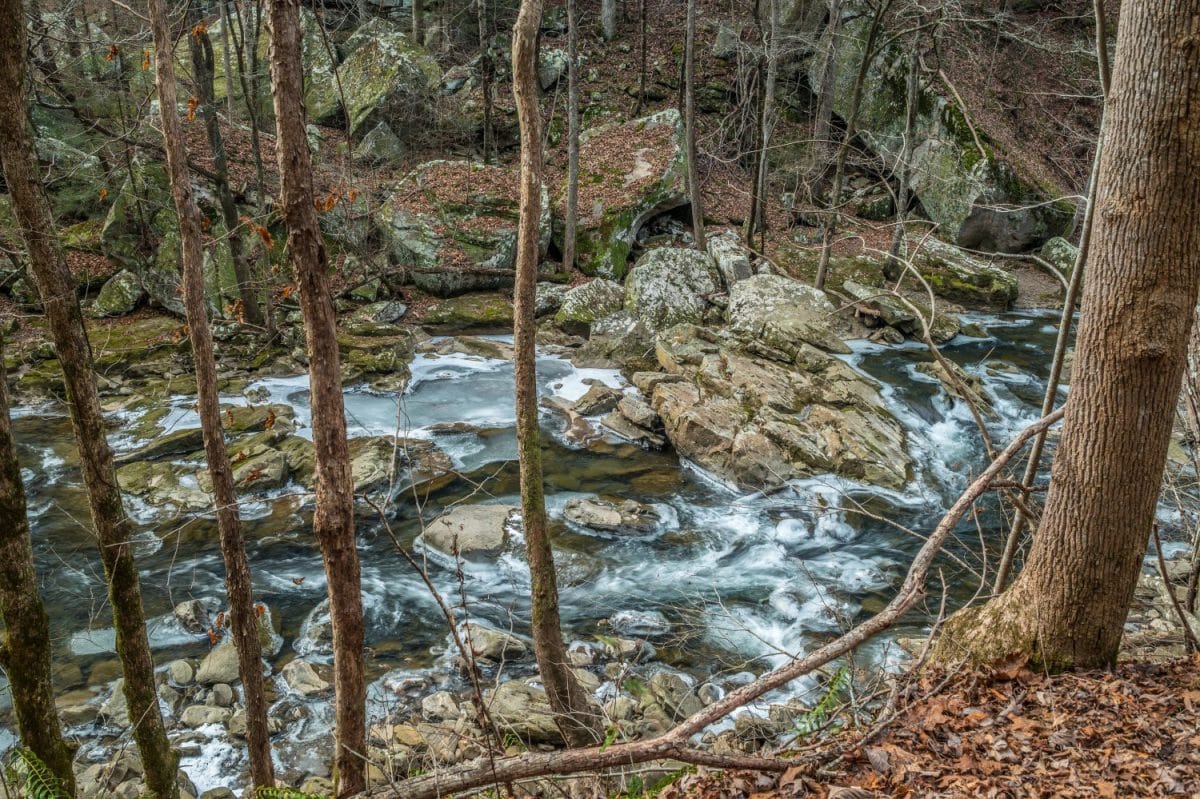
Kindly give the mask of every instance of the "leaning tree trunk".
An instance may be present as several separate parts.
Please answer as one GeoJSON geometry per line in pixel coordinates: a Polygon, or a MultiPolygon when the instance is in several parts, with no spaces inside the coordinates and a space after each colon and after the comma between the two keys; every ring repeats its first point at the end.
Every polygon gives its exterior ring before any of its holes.
{"type": "Polygon", "coordinates": [[[562,264],[564,270],[570,271],[575,266],[578,216],[578,197],[580,162],[580,133],[579,80],[577,0],[567,0],[568,50],[568,168],[566,205],[564,217],[563,256],[562,264]]]}
{"type": "Polygon", "coordinates": [[[8,677],[11,697],[21,743],[46,765],[59,782],[65,796],[74,798],[76,785],[72,764],[74,749],[63,737],[51,680],[51,643],[48,618],[38,586],[24,491],[10,422],[6,372],[3,361],[3,341],[0,335],[0,611],[5,627],[3,642],[0,646],[0,663],[8,677]]]}
{"type": "MultiPolygon", "coordinates": [[[[155,48],[155,74],[167,164],[180,233],[183,294],[197,386],[198,405],[207,464],[212,483],[222,553],[226,569],[226,587],[230,605],[230,621],[245,696],[250,770],[254,786],[275,786],[271,757],[261,647],[252,595],[250,575],[230,460],[225,446],[212,337],[207,314],[203,270],[203,247],[199,209],[193,196],[177,102],[176,87],[165,0],[147,0],[155,48]]],[[[193,62],[197,63],[197,38],[204,36],[204,45],[208,45],[206,32],[192,32],[193,62]]],[[[215,129],[215,115],[210,107],[206,112],[215,129]]],[[[212,62],[211,46],[206,46],[208,67],[212,62]]],[[[201,100],[211,103],[211,91],[201,100]]],[[[217,166],[219,176],[224,166],[217,166]]]]}
{"type": "Polygon", "coordinates": [[[587,696],[570,670],[561,630],[555,568],[549,537],[544,497],[535,361],[535,297],[539,255],[538,222],[541,215],[542,160],[536,64],[537,35],[542,15],[542,0],[522,0],[513,32],[513,92],[518,115],[521,148],[519,213],[514,296],[514,332],[517,432],[523,527],[531,579],[532,628],[535,652],[540,674],[558,725],[570,746],[585,746],[599,741],[587,696]]]}
{"type": "MultiPolygon", "coordinates": [[[[228,239],[228,245],[242,311],[241,318],[252,325],[261,326],[263,319],[242,244],[238,214],[228,179],[228,164],[224,142],[219,126],[213,86],[214,56],[210,38],[204,27],[197,27],[189,36],[190,53],[199,100],[199,106],[213,158],[213,181],[228,239]]],[[[227,77],[227,91],[232,92],[232,81],[227,77]]]]}
{"type": "MultiPolygon", "coordinates": [[[[175,799],[177,759],[168,741],[159,707],[139,581],[131,543],[134,528],[124,509],[115,475],[113,455],[106,438],[91,353],[73,279],[66,263],[42,182],[24,97],[26,40],[24,24],[0,24],[0,120],[0,161],[52,338],[63,372],[66,392],[114,620],[117,653],[125,676],[123,692],[133,724],[133,736],[142,758],[147,788],[158,799],[175,799]]],[[[0,0],[0,20],[24,19],[21,0],[0,0]]]]}
{"type": "Polygon", "coordinates": [[[299,0],[271,0],[269,20],[270,62],[277,133],[276,148],[280,181],[280,204],[288,233],[287,246],[298,283],[307,344],[316,478],[316,504],[313,520],[314,533],[322,552],[329,593],[333,638],[334,660],[337,793],[342,797],[361,792],[365,787],[365,761],[366,753],[364,633],[360,578],[353,507],[353,483],[350,471],[335,314],[328,278],[328,261],[315,209],[311,164],[304,119],[299,0]]]}
{"type": "Polygon", "coordinates": [[[1200,18],[1200,0],[1176,0],[1170,3],[1130,0],[1121,4],[1116,63],[1106,109],[1089,272],[1085,285],[1070,397],[1043,515],[1027,564],[1008,591],[979,608],[961,613],[949,621],[937,648],[944,659],[964,653],[979,661],[1018,653],[1029,654],[1040,667],[1053,670],[1110,666],[1115,660],[1154,517],[1200,280],[1200,186],[1195,169],[1200,158],[1200,60],[1196,54],[1195,24],[1200,18]],[[1191,38],[1182,34],[1180,24],[1193,26],[1191,38]]]}
{"type": "Polygon", "coordinates": [[[694,235],[696,247],[702,251],[706,248],[701,184],[697,166],[695,118],[695,86],[694,63],[696,17],[696,0],[688,0],[684,60],[684,98],[686,153],[689,191],[694,235]]]}

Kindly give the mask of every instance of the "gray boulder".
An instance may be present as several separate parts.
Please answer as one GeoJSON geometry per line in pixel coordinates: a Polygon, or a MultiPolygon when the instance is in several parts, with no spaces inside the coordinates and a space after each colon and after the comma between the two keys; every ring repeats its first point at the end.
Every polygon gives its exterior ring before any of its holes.
{"type": "Polygon", "coordinates": [[[651,329],[660,330],[682,323],[697,323],[702,322],[709,296],[717,291],[712,260],[708,255],[689,249],[659,248],[650,251],[640,258],[627,277],[625,285],[625,309],[636,318],[643,320],[651,329]]]}
{"type": "Polygon", "coordinates": [[[572,288],[563,295],[562,302],[555,316],[555,322],[567,332],[579,335],[588,335],[592,324],[622,309],[625,295],[621,284],[604,278],[596,278],[591,281],[572,288]]]}
{"type": "Polygon", "coordinates": [[[108,280],[101,289],[94,302],[92,308],[95,315],[103,317],[126,315],[136,309],[147,296],[138,276],[128,270],[121,270],[108,280]]]}
{"type": "Polygon", "coordinates": [[[490,712],[500,729],[530,743],[562,744],[563,740],[544,689],[531,686],[524,682],[504,682],[487,697],[490,712]]]}
{"type": "Polygon", "coordinates": [[[846,353],[849,349],[838,335],[837,309],[824,293],[810,286],[782,276],[762,274],[737,282],[730,291],[729,318],[730,330],[756,339],[767,346],[786,353],[805,343],[833,352],[846,353]]]}
{"type": "Polygon", "coordinates": [[[742,244],[738,235],[731,231],[724,231],[716,235],[707,238],[707,251],[712,258],[724,286],[728,290],[735,284],[752,276],[751,259],[751,252],[742,244]]]}
{"type": "Polygon", "coordinates": [[[196,681],[202,685],[214,685],[220,683],[234,683],[240,679],[238,660],[238,654],[232,640],[227,640],[217,645],[203,658],[195,675],[196,681]]]}
{"type": "Polygon", "coordinates": [[[446,554],[453,554],[456,548],[464,558],[497,555],[507,547],[509,539],[509,525],[518,509],[514,506],[504,505],[473,505],[454,508],[428,524],[417,540],[423,544],[446,554]]]}

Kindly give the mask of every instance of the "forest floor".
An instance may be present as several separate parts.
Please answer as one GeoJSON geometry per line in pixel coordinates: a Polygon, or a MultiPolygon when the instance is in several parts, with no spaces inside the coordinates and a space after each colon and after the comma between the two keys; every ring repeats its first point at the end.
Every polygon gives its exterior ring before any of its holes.
{"type": "Polygon", "coordinates": [[[715,799],[791,797],[843,799],[1004,797],[1008,799],[1047,798],[1200,797],[1200,656],[1193,655],[1162,663],[1126,662],[1113,671],[1049,676],[1033,672],[1022,662],[1009,662],[994,669],[921,674],[900,687],[894,713],[871,742],[858,746],[858,733],[847,733],[853,746],[843,757],[822,768],[798,766],[780,774],[698,771],[673,782],[657,795],[663,799],[715,799]]]}

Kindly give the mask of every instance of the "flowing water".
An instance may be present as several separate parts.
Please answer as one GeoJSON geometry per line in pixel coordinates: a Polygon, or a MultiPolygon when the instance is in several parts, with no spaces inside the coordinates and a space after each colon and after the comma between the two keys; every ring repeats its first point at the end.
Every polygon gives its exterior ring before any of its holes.
{"type": "MultiPolygon", "coordinates": [[[[845,360],[880,383],[888,405],[907,428],[916,475],[906,491],[894,492],[822,475],[766,496],[735,491],[671,454],[647,452],[615,440],[585,449],[564,438],[560,417],[545,411],[547,497],[560,567],[563,620],[570,641],[625,631],[654,635],[659,660],[718,684],[733,684],[819,642],[886,603],[921,541],[907,530],[927,533],[984,461],[977,432],[965,406],[950,399],[935,380],[914,368],[930,357],[920,346],[884,347],[859,341],[845,360]],[[560,513],[568,499],[600,494],[653,504],[664,521],[651,535],[604,537],[564,523],[560,513]]],[[[462,478],[418,504],[404,496],[387,509],[399,543],[409,546],[422,524],[456,502],[517,503],[511,362],[461,355],[419,355],[410,386],[402,396],[349,389],[345,401],[351,436],[399,433],[432,440],[451,456],[462,478]]],[[[59,408],[18,408],[13,417],[25,472],[36,549],[65,688],[114,680],[113,640],[99,565],[67,422],[59,408]]],[[[370,510],[360,508],[360,548],[373,703],[454,683],[445,625],[429,592],[370,510]]],[[[213,520],[163,519],[137,503],[130,505],[142,528],[137,551],[157,662],[204,655],[208,638],[186,632],[172,617],[174,603],[194,597],[223,602],[222,564],[213,520]]],[[[281,622],[286,660],[307,618],[326,593],[321,563],[308,526],[312,498],[293,487],[243,508],[257,596],[281,622]]],[[[1058,314],[1024,312],[971,318],[986,329],[987,338],[957,337],[944,353],[983,381],[997,414],[988,424],[1000,445],[1038,415],[1058,314]]],[[[452,563],[429,555],[429,576],[453,605],[465,601],[471,617],[520,633],[528,632],[527,575],[517,535],[509,551],[487,563],[466,563],[460,580],[452,563]]],[[[961,601],[979,586],[981,538],[995,557],[1001,523],[995,514],[983,514],[979,526],[965,524],[939,565],[954,599],[961,601]]],[[[590,378],[625,387],[617,371],[575,368],[557,357],[539,358],[541,392],[577,398],[590,378]]],[[[233,753],[227,748],[193,750],[184,763],[201,790],[221,783],[233,753]]],[[[293,405],[306,435],[308,418],[306,377],[262,380],[271,401],[293,405]]],[[[328,704],[316,702],[288,734],[298,750],[328,729],[328,704]]],[[[199,425],[189,398],[177,398],[163,420],[170,430],[199,425]]],[[[142,444],[129,431],[137,418],[125,413],[112,437],[119,452],[142,444]]],[[[892,646],[880,641],[860,656],[877,664],[894,657],[892,646]]],[[[915,613],[906,632],[920,631],[922,620],[915,613]]]]}

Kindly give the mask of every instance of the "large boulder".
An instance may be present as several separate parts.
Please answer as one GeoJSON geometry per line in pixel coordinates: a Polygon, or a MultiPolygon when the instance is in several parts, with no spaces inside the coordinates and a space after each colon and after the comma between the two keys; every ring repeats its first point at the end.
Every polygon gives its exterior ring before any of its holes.
{"type": "Polygon", "coordinates": [[[513,681],[503,683],[487,696],[489,713],[501,730],[529,743],[562,744],[563,740],[545,691],[524,682],[513,681]]]}
{"type": "Polygon", "coordinates": [[[119,316],[127,314],[136,309],[146,296],[141,280],[130,270],[121,270],[105,283],[92,305],[93,313],[98,316],[119,316]]]}
{"type": "Polygon", "coordinates": [[[105,175],[99,158],[59,139],[47,137],[39,137],[34,141],[39,160],[45,167],[47,194],[57,217],[70,219],[91,217],[100,198],[99,192],[105,185],[105,175]]]}
{"type": "Polygon", "coordinates": [[[843,362],[798,339],[787,352],[772,349],[770,359],[752,353],[758,342],[751,336],[724,335],[682,324],[658,336],[657,352],[661,368],[684,379],[655,385],[651,403],[664,422],[666,433],[680,455],[744,489],[772,488],[792,479],[828,473],[896,489],[907,483],[910,462],[904,429],[885,407],[873,383],[843,362]]]}
{"type": "Polygon", "coordinates": [[[562,298],[561,304],[555,316],[555,322],[566,331],[577,334],[586,335],[590,330],[592,324],[622,309],[625,296],[622,284],[603,278],[597,278],[589,282],[572,288],[566,291],[562,298]]]}
{"type": "MultiPolygon", "coordinates": [[[[1074,212],[1069,203],[1050,199],[1064,194],[1051,186],[1042,186],[1017,170],[1000,156],[984,131],[973,130],[958,105],[922,82],[914,135],[914,147],[909,164],[910,186],[924,210],[945,237],[968,249],[1022,253],[1069,229],[1074,212]]],[[[903,151],[905,135],[908,46],[896,38],[872,61],[863,86],[856,131],[873,151],[882,157],[890,170],[897,168],[903,151]]],[[[834,111],[848,119],[855,85],[873,17],[860,0],[845,3],[835,62],[834,111]]],[[[809,85],[820,86],[834,27],[828,25],[814,58],[809,61],[809,85]]]]}
{"type": "Polygon", "coordinates": [[[441,71],[435,59],[421,47],[412,44],[406,35],[382,20],[372,19],[350,38],[354,49],[337,69],[337,83],[321,81],[306,91],[307,108],[311,119],[319,123],[342,121],[342,98],[346,104],[344,121],[353,138],[359,139],[382,124],[387,126],[394,135],[403,136],[410,132],[427,130],[441,71]]]}
{"type": "MultiPolygon", "coordinates": [[[[669,109],[643,118],[587,130],[581,135],[579,197],[576,259],[578,267],[586,273],[619,279],[625,274],[628,258],[638,233],[644,223],[654,216],[687,204],[686,163],[682,120],[677,110],[669,109]]],[[[561,212],[565,207],[565,193],[556,201],[561,212]]]]}
{"type": "Polygon", "coordinates": [[[717,291],[712,259],[706,254],[692,249],[658,248],[650,251],[640,258],[628,276],[625,285],[625,309],[635,317],[643,320],[653,329],[664,329],[684,322],[697,323],[702,321],[709,297],[717,291]]]}
{"type": "Polygon", "coordinates": [[[970,255],[957,247],[932,239],[926,239],[910,259],[923,279],[928,283],[934,294],[944,299],[970,307],[1006,309],[1016,300],[1018,292],[1018,280],[1013,274],[970,255]]]}
{"type": "Polygon", "coordinates": [[[753,338],[769,347],[787,353],[806,343],[833,352],[850,352],[838,333],[839,325],[837,309],[824,293],[810,286],[782,276],[762,274],[738,282],[731,288],[729,300],[729,321],[731,331],[753,338]]]}
{"type": "MultiPolygon", "coordinates": [[[[515,170],[469,162],[439,160],[420,165],[396,186],[377,214],[377,223],[386,244],[389,262],[404,268],[418,287],[442,298],[473,291],[512,286],[515,266],[519,193],[518,175],[515,170]]],[[[539,246],[544,254],[550,238],[550,213],[548,197],[543,188],[539,246]]]]}
{"type": "Polygon", "coordinates": [[[440,516],[426,526],[419,538],[420,543],[446,554],[452,554],[456,551],[465,558],[494,555],[504,550],[509,541],[509,525],[517,510],[514,506],[502,505],[473,505],[455,508],[440,516]]]}

